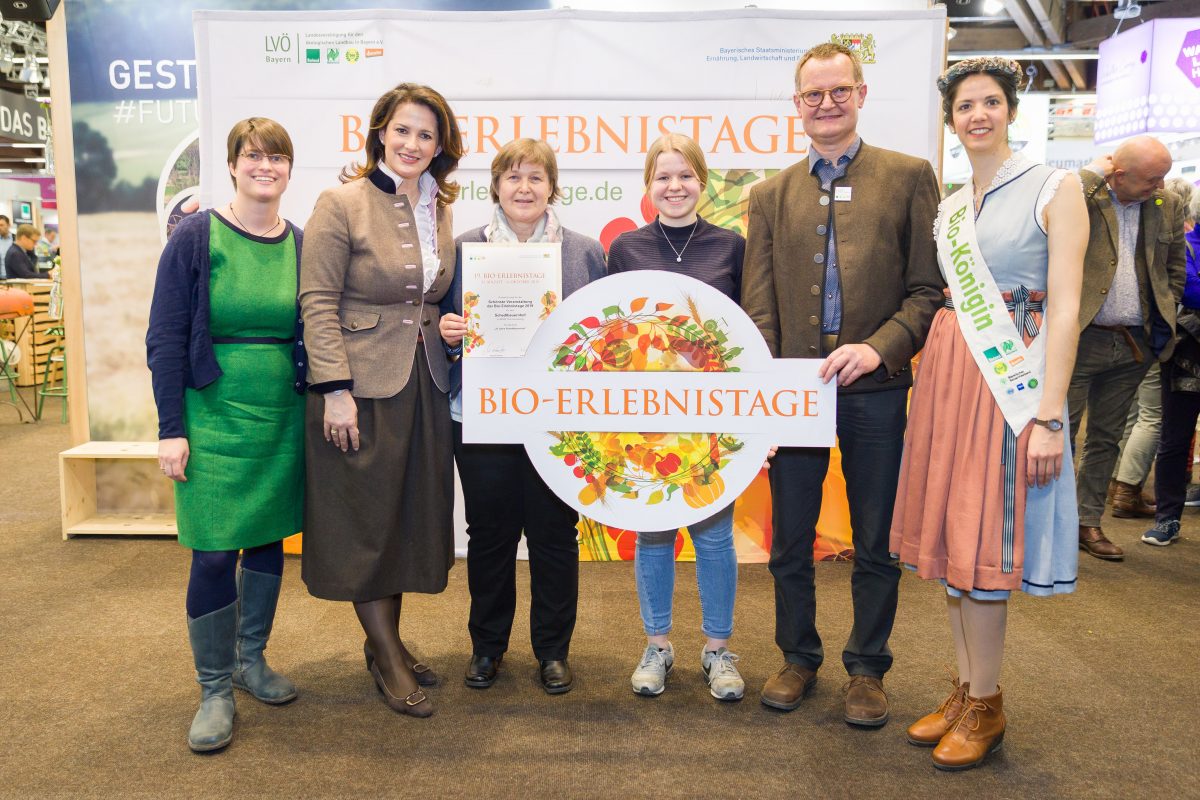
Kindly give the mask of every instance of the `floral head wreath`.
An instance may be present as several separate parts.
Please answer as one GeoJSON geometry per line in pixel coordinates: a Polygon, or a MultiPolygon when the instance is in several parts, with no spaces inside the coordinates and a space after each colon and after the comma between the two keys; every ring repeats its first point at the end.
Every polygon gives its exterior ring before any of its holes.
{"type": "Polygon", "coordinates": [[[1008,58],[997,56],[987,56],[966,59],[959,61],[947,69],[937,80],[936,84],[940,93],[945,95],[952,83],[965,75],[986,73],[1012,81],[1016,86],[1020,85],[1023,72],[1018,62],[1008,58]]]}

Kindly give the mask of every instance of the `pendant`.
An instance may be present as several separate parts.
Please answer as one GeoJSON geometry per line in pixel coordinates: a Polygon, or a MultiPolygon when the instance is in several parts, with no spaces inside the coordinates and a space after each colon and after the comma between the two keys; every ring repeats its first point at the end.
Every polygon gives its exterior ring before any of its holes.
{"type": "Polygon", "coordinates": [[[676,258],[677,263],[681,263],[682,262],[682,258],[681,256],[677,256],[677,260],[676,258]]]}

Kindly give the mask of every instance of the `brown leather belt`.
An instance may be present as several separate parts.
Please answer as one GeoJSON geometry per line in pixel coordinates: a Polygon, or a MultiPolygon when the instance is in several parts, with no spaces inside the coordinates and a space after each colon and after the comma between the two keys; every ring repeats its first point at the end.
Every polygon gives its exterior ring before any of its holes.
{"type": "Polygon", "coordinates": [[[1122,334],[1127,344],[1136,363],[1143,363],[1145,359],[1144,355],[1136,343],[1127,326],[1109,326],[1096,324],[1092,323],[1089,327],[1122,334]]]}
{"type": "Polygon", "coordinates": [[[837,342],[839,334],[822,334],[820,337],[820,343],[823,356],[827,356],[837,349],[837,342]]]}

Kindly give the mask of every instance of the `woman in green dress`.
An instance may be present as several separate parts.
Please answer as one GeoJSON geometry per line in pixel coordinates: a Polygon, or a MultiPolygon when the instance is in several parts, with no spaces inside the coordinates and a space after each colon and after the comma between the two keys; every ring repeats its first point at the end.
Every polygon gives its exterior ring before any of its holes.
{"type": "Polygon", "coordinates": [[[264,703],[282,705],[298,695],[292,683],[269,668],[263,656],[275,614],[283,568],[282,540],[301,529],[304,474],[304,352],[296,297],[302,232],[278,215],[280,198],[289,183],[294,149],[288,133],[274,120],[252,117],[235,124],[228,137],[228,165],[236,192],[232,203],[184,218],[175,228],[159,261],[146,344],[159,420],[159,462],[162,472],[174,481],[179,542],[193,551],[186,603],[189,633],[202,700],[189,731],[188,744],[196,752],[221,749],[232,740],[235,710],[232,688],[242,689],[264,703]]]}

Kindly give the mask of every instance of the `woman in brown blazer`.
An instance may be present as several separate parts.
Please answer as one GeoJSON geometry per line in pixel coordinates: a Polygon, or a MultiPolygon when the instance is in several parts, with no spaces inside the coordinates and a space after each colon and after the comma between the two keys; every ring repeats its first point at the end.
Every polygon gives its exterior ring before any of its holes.
{"type": "Polygon", "coordinates": [[[384,94],[375,104],[365,147],[365,163],[343,171],[341,185],[321,193],[308,224],[300,284],[300,300],[306,334],[311,385],[306,422],[307,470],[302,578],[316,598],[352,601],[367,638],[364,649],[367,666],[387,704],[400,713],[427,718],[434,709],[420,688],[438,682],[431,669],[417,662],[398,637],[403,592],[442,592],[453,560],[453,492],[452,431],[447,398],[448,360],[437,329],[438,304],[453,279],[455,255],[450,206],[460,191],[449,179],[463,152],[454,114],[441,94],[423,85],[404,83],[384,94]]]}

